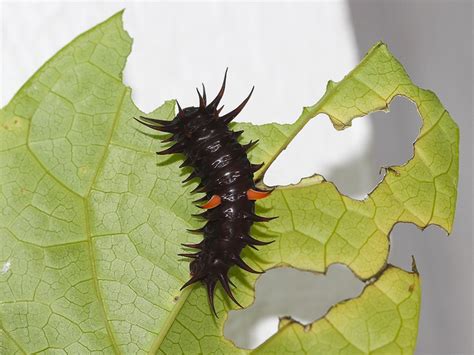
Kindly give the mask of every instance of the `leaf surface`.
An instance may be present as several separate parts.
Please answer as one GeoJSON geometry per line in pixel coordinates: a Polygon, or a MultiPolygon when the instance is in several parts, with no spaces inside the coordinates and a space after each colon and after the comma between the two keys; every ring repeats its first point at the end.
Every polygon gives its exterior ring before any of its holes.
{"type": "MultiPolygon", "coordinates": [[[[122,83],[122,72],[131,49],[131,39],[123,29],[121,12],[75,39],[52,58],[21,88],[9,104],[0,111],[1,246],[0,255],[0,349],[7,353],[53,352],[59,349],[72,353],[100,352],[105,353],[248,353],[223,337],[223,326],[228,310],[233,308],[221,290],[217,291],[216,306],[221,318],[211,316],[203,287],[198,286],[178,291],[188,277],[188,263],[176,256],[182,249],[180,243],[196,240],[184,229],[199,227],[199,222],[190,216],[198,210],[191,204],[193,183],[181,184],[185,174],[179,167],[180,157],[157,157],[155,151],[160,149],[160,136],[130,119],[142,114],[131,100],[131,90],[122,83]]],[[[360,297],[335,307],[324,318],[305,328],[292,322],[282,325],[278,333],[254,352],[272,353],[284,346],[291,352],[311,352],[315,349],[328,349],[326,353],[350,351],[412,352],[415,346],[420,295],[418,276],[386,265],[390,231],[396,222],[412,222],[423,228],[434,223],[450,232],[453,224],[458,173],[458,128],[435,95],[414,85],[402,67],[381,42],[371,50],[359,65],[339,83],[330,82],[323,99],[306,109],[293,125],[270,124],[259,126],[246,123],[236,124],[234,129],[245,129],[244,140],[260,139],[259,145],[250,152],[252,162],[266,162],[258,178],[310,119],[321,113],[327,113],[338,130],[350,126],[352,119],[387,107],[395,95],[403,95],[417,105],[423,125],[414,149],[415,155],[406,165],[389,168],[384,180],[364,201],[354,200],[340,194],[334,185],[318,176],[305,179],[296,185],[279,187],[270,198],[257,203],[263,215],[279,215],[279,219],[254,228],[254,235],[263,240],[277,240],[257,253],[246,250],[243,256],[250,265],[266,270],[283,264],[323,273],[331,263],[344,263],[361,279],[375,278],[360,297]]],[[[238,285],[237,298],[246,306],[253,301],[255,276],[232,269],[231,278],[238,285]]],[[[174,101],[167,101],[148,116],[165,119],[174,118],[174,101]]]]}
{"type": "Polygon", "coordinates": [[[310,325],[304,326],[287,318],[281,319],[278,334],[268,340],[254,352],[264,354],[300,353],[321,354],[383,354],[412,353],[416,342],[420,300],[420,284],[417,272],[409,273],[393,267],[388,267],[378,280],[365,288],[363,292],[358,298],[337,304],[321,319],[310,325]]]}

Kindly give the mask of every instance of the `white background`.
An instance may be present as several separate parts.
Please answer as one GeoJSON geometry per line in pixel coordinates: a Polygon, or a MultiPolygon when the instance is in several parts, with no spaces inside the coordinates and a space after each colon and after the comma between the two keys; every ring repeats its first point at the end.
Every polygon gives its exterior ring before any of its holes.
{"type": "MultiPolygon", "coordinates": [[[[225,68],[229,66],[228,89],[223,101],[229,111],[246,96],[252,85],[257,86],[254,95],[239,119],[256,123],[294,122],[303,107],[315,103],[324,92],[327,80],[339,80],[357,64],[367,50],[378,40],[384,40],[405,66],[415,83],[435,91],[461,127],[461,175],[457,217],[453,235],[448,239],[439,229],[430,227],[423,233],[410,225],[398,225],[392,233],[390,262],[408,269],[414,254],[423,280],[422,310],[417,352],[427,354],[472,353],[472,87],[472,4],[459,1],[375,1],[316,1],[309,3],[249,3],[211,2],[205,3],[109,2],[2,2],[0,9],[1,21],[0,54],[0,106],[5,105],[24,82],[51,56],[74,37],[123,8],[126,29],[135,41],[125,71],[125,83],[133,88],[133,99],[142,110],[151,111],[166,99],[178,98],[183,106],[196,105],[195,87],[205,82],[209,97],[218,90],[225,68]]],[[[405,101],[396,99],[389,114],[381,113],[355,121],[353,128],[337,133],[324,115],[312,120],[269,170],[265,181],[269,184],[289,184],[316,172],[335,182],[342,192],[361,199],[382,178],[378,173],[380,166],[400,164],[409,159],[420,124],[415,108],[405,101]]],[[[289,269],[270,271],[257,282],[257,302],[247,310],[232,312],[225,333],[240,346],[254,347],[276,331],[278,315],[291,315],[307,323],[323,315],[332,304],[359,293],[363,285],[343,266],[332,266],[324,277],[289,269]]]]}

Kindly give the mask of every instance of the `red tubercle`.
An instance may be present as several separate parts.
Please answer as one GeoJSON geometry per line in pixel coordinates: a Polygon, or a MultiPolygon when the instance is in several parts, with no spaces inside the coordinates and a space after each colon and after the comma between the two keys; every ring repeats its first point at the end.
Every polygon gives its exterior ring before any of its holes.
{"type": "Polygon", "coordinates": [[[248,200],[257,200],[262,199],[269,196],[270,195],[272,191],[260,191],[252,189],[249,189],[247,192],[247,196],[248,200]]]}
{"type": "Polygon", "coordinates": [[[205,205],[199,206],[204,209],[211,209],[216,207],[220,205],[222,201],[221,197],[217,195],[213,195],[205,205]]]}

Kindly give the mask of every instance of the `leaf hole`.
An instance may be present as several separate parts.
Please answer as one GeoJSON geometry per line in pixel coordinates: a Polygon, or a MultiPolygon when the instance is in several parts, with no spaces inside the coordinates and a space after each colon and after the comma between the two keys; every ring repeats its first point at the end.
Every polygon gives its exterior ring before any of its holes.
{"type": "Polygon", "coordinates": [[[362,118],[358,118],[353,121],[351,127],[341,131],[335,130],[330,121],[328,116],[322,114],[312,119],[295,138],[288,147],[276,160],[268,170],[264,180],[267,185],[285,185],[298,183],[301,178],[311,176],[316,173],[324,176],[326,180],[333,182],[341,193],[356,199],[362,199],[370,193],[382,180],[384,176],[384,169],[403,164],[413,157],[414,151],[413,144],[420,130],[422,123],[415,106],[405,98],[395,97],[390,106],[390,112],[379,111],[362,118]]]}
{"type": "Polygon", "coordinates": [[[305,325],[305,329],[311,329],[311,323],[325,315],[331,306],[346,299],[357,297],[364,287],[364,283],[355,277],[349,269],[343,265],[331,265],[325,275],[285,267],[269,270],[259,278],[256,284],[256,300],[250,307],[240,310],[230,311],[224,329],[224,335],[239,347],[249,349],[254,349],[277,332],[280,318],[288,317],[305,325]]]}

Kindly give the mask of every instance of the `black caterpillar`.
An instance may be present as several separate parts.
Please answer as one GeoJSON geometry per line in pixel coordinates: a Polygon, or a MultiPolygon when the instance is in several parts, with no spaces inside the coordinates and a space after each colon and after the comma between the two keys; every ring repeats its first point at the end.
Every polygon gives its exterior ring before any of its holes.
{"type": "Polygon", "coordinates": [[[198,252],[191,254],[178,254],[193,259],[190,265],[190,278],[181,289],[201,280],[206,286],[210,307],[216,316],[213,298],[215,287],[218,281],[231,299],[242,308],[232,293],[230,287],[231,282],[228,276],[228,270],[234,265],[252,273],[262,273],[251,268],[241,259],[240,254],[243,248],[248,245],[252,247],[271,243],[257,240],[249,235],[253,222],[265,222],[277,217],[267,218],[255,214],[255,200],[268,196],[271,192],[256,188],[253,178],[254,173],[261,168],[263,164],[250,164],[246,153],[259,141],[252,141],[245,145],[239,144],[237,139],[244,131],[231,131],[227,126],[242,110],[252,95],[253,87],[247,98],[234,110],[220,117],[219,114],[223,107],[217,108],[224,94],[227,74],[226,70],[222,86],[216,98],[207,105],[205,88],[203,84],[203,95],[197,90],[199,98],[199,107],[189,107],[182,109],[177,102],[179,112],[173,120],[167,121],[140,116],[139,122],[153,129],[172,134],[162,142],[176,142],[172,147],[156,153],[162,155],[166,154],[183,153],[186,158],[180,167],[190,166],[194,170],[183,182],[189,181],[197,177],[202,181],[193,192],[205,192],[206,196],[194,202],[199,203],[209,201],[200,207],[208,211],[198,215],[208,220],[204,227],[190,231],[204,234],[204,238],[199,244],[182,244],[186,247],[198,249],[198,252]]]}

